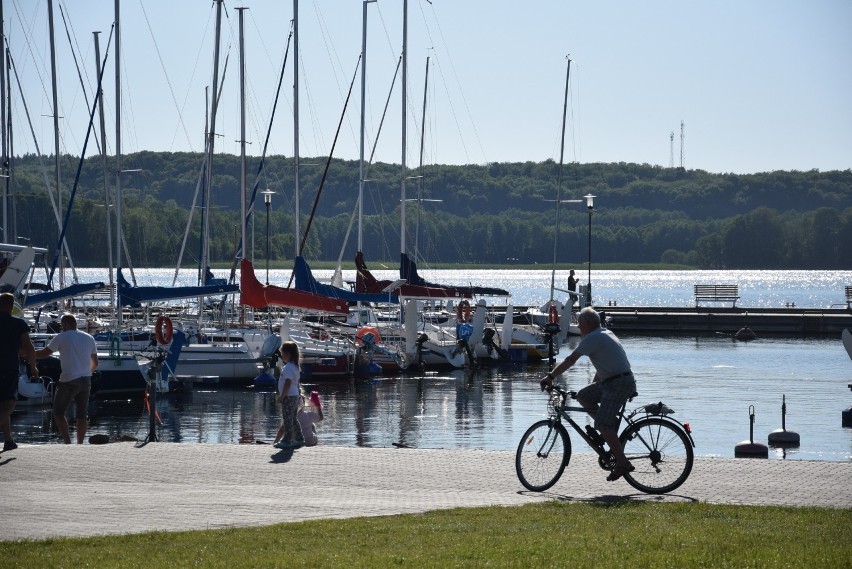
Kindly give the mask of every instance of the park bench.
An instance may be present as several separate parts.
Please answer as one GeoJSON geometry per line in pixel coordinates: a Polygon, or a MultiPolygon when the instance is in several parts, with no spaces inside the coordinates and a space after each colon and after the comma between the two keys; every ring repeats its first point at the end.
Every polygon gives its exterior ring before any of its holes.
{"type": "Polygon", "coordinates": [[[845,296],[847,307],[848,309],[852,309],[852,286],[845,286],[845,296]]]}
{"type": "Polygon", "coordinates": [[[723,285],[719,284],[715,285],[695,284],[694,287],[695,302],[697,307],[701,301],[720,302],[724,302],[731,301],[734,308],[739,297],[738,292],[738,285],[723,285]]]}

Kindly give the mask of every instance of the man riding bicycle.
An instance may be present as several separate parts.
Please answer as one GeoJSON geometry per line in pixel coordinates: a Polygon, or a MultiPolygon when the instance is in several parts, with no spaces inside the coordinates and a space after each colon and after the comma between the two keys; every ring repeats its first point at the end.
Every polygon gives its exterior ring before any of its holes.
{"type": "Polygon", "coordinates": [[[553,379],[569,369],[584,355],[589,358],[596,370],[593,382],[582,389],[577,393],[576,399],[595,420],[594,425],[608,445],[617,463],[606,480],[614,481],[635,469],[625,455],[617,434],[617,414],[624,404],[636,391],[636,385],[627,356],[618,338],[610,331],[602,328],[599,314],[592,307],[587,307],[579,312],[578,323],[582,338],[575,350],[548,373],[540,383],[542,391],[552,386],[553,379]]]}

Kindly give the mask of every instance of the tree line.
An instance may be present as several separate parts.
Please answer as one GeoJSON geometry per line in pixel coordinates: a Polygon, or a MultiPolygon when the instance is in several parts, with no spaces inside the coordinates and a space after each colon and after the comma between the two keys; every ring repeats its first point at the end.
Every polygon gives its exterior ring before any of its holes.
{"type": "MultiPolygon", "coordinates": [[[[432,165],[406,172],[406,251],[431,263],[548,264],[556,262],[580,265],[588,260],[589,213],[584,204],[562,203],[557,207],[556,200],[577,200],[590,193],[597,197],[591,216],[592,261],[603,263],[674,263],[700,268],[763,269],[799,268],[852,269],[852,171],[783,171],[742,175],[625,163],[560,165],[550,160],[542,162],[500,163],[455,166],[432,165]]],[[[185,242],[184,266],[195,266],[200,254],[202,198],[202,155],[189,153],[142,152],[122,157],[123,167],[140,171],[122,175],[122,225],[130,257],[135,266],[174,266],[185,242]]],[[[351,222],[359,192],[358,162],[332,159],[320,191],[326,160],[303,158],[300,172],[302,231],[317,195],[315,216],[302,253],[308,260],[332,261],[341,256],[351,264],[357,245],[357,221],[351,222]]],[[[55,210],[45,186],[53,180],[41,167],[52,160],[29,155],[14,160],[7,210],[14,215],[17,242],[54,249],[69,200],[78,159],[63,156],[62,211],[55,210]]],[[[74,264],[81,266],[106,266],[108,246],[116,240],[107,234],[107,211],[114,211],[114,174],[108,173],[106,191],[102,161],[97,157],[84,160],[66,235],[74,264]]],[[[399,259],[402,173],[399,165],[379,163],[369,167],[364,188],[362,248],[369,263],[385,263],[395,267],[399,259]]],[[[294,166],[291,157],[268,157],[258,177],[259,159],[248,159],[249,191],[270,189],[275,192],[269,209],[270,259],[281,261],[295,256],[294,213],[294,166]]],[[[228,261],[234,257],[240,234],[240,161],[235,155],[216,155],[209,208],[209,243],[211,261],[228,261]]],[[[266,207],[258,194],[247,251],[264,260],[266,253],[266,207]]]]}

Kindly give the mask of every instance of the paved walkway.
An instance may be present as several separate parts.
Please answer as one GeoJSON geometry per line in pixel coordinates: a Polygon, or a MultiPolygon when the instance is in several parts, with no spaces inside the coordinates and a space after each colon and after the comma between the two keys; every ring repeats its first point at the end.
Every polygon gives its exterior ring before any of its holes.
{"type": "Polygon", "coordinates": [[[2,540],[95,535],[260,525],[320,518],[341,518],[411,513],[444,508],[495,505],[517,505],[553,499],[576,501],[630,499],[666,502],[692,501],[735,504],[852,507],[852,462],[783,461],[779,460],[698,458],[688,481],[672,495],[654,496],[639,494],[624,481],[608,483],[593,454],[575,455],[561,480],[550,491],[538,494],[525,491],[515,476],[513,452],[502,451],[319,447],[280,452],[268,445],[215,445],[160,443],[138,446],[134,443],[114,443],[106,445],[21,445],[18,449],[0,454],[0,511],[4,520],[2,540]]]}

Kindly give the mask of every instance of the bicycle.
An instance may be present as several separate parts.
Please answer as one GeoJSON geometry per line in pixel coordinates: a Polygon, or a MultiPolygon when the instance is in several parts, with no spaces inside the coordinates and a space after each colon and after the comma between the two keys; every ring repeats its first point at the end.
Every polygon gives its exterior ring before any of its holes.
{"type": "MultiPolygon", "coordinates": [[[[625,415],[626,401],[617,415],[619,428],[622,420],[627,424],[619,436],[625,454],[636,469],[624,475],[624,479],[637,490],[651,494],[663,494],[676,489],[686,481],[692,469],[694,443],[689,423],[682,423],[668,416],[675,412],[661,402],[642,406],[625,415]]],[[[560,479],[571,457],[571,443],[568,431],[563,421],[567,422],[598,455],[600,468],[611,471],[617,462],[611,452],[605,448],[602,436],[588,424],[584,429],[567,414],[572,411],[587,411],[581,406],[568,406],[569,399],[576,400],[576,393],[553,386],[548,389],[550,396],[548,403],[549,418],[538,421],[528,428],[518,445],[515,463],[517,475],[523,486],[532,491],[539,492],[549,489],[560,479]]],[[[628,400],[632,402],[635,392],[628,400]]]]}

